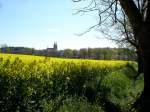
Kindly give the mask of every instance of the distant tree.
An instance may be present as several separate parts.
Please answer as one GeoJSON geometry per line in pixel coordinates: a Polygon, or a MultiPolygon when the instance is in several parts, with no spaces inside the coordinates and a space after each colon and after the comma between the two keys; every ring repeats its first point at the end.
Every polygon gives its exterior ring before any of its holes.
{"type": "Polygon", "coordinates": [[[89,59],[92,58],[93,53],[92,48],[88,48],[87,51],[88,49],[88,57],[89,59]]]}
{"type": "Polygon", "coordinates": [[[6,53],[10,53],[10,51],[11,51],[9,47],[6,47],[5,51],[6,53]]]}
{"type": "Polygon", "coordinates": [[[94,48],[95,55],[95,59],[101,59],[101,55],[102,55],[99,48],[95,49],[94,48]]]}
{"type": "Polygon", "coordinates": [[[73,53],[71,49],[65,49],[64,52],[64,54],[63,54],[65,58],[73,58],[73,53]]]}
{"type": "Polygon", "coordinates": [[[79,58],[84,58],[85,59],[89,57],[87,57],[88,55],[88,50],[85,48],[83,48],[79,50],[79,58]]]}
{"type": "Polygon", "coordinates": [[[79,54],[78,50],[74,50],[72,51],[73,53],[73,58],[78,58],[78,54],[79,54]]]}
{"type": "Polygon", "coordinates": [[[5,48],[9,46],[6,44],[1,44],[0,46],[1,48],[5,48]]]}

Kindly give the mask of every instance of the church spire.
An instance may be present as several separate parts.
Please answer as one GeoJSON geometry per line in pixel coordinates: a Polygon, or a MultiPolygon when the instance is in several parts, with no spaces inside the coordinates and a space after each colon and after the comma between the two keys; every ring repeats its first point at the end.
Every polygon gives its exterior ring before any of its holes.
{"type": "Polygon", "coordinates": [[[57,50],[57,42],[54,42],[53,48],[56,52],[57,50]]]}

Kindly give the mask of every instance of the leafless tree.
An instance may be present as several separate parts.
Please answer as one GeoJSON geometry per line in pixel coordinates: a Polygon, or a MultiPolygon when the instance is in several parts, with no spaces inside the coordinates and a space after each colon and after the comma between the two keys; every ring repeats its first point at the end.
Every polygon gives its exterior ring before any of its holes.
{"type": "MultiPolygon", "coordinates": [[[[149,110],[150,100],[150,91],[149,93],[150,87],[150,41],[150,27],[149,29],[150,23],[150,1],[148,0],[72,0],[76,3],[83,2],[87,2],[90,4],[88,5],[82,9],[78,10],[77,13],[81,13],[80,12],[84,13],[96,11],[98,16],[99,16],[99,22],[95,25],[88,29],[89,32],[92,28],[98,27],[102,29],[103,31],[104,26],[108,26],[104,28],[108,28],[110,29],[106,31],[114,31],[112,30],[116,29],[116,25],[121,24],[122,20],[125,18],[127,18],[129,22],[131,29],[132,33],[127,32],[126,28],[125,28],[124,33],[126,33],[128,34],[124,37],[129,40],[128,41],[128,42],[131,41],[130,44],[137,44],[134,46],[138,46],[138,51],[140,51],[140,55],[143,61],[144,81],[144,89],[140,98],[141,99],[137,101],[140,102],[141,111],[144,112],[147,110],[149,110]]],[[[122,26],[126,27],[126,25],[124,25],[122,26]]],[[[122,39],[123,39],[123,37],[119,37],[122,39]]],[[[124,23],[126,21],[123,21],[123,22],[124,23]]]]}

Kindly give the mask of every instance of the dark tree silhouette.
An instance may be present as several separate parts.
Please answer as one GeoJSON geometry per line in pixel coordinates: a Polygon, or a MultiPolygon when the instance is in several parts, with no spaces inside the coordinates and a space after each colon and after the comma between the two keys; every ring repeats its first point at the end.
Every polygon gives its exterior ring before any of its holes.
{"type": "MultiPolygon", "coordinates": [[[[92,28],[106,25],[108,27],[109,24],[118,24],[116,23],[120,21],[123,16],[123,14],[125,14],[129,20],[131,27],[133,31],[133,35],[137,41],[138,45],[138,50],[140,54],[140,59],[141,57],[143,61],[144,81],[144,89],[140,98],[141,99],[137,101],[134,106],[135,106],[138,101],[141,105],[140,104],[141,110],[143,112],[145,112],[149,110],[150,102],[150,60],[150,27],[149,29],[150,23],[150,1],[148,0],[88,0],[89,4],[87,7],[85,7],[77,12],[77,13],[82,12],[84,13],[87,12],[97,11],[99,18],[99,23],[91,27],[88,31],[90,31],[92,28]]],[[[81,0],[72,0],[75,2],[85,2],[87,1],[81,0]]]]}

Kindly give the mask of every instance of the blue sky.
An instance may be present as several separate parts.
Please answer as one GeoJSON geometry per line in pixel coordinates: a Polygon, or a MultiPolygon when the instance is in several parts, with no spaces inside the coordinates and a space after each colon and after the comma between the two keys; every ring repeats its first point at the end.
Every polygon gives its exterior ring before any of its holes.
{"type": "Polygon", "coordinates": [[[98,47],[115,47],[115,44],[107,40],[103,39],[103,35],[95,31],[93,31],[82,36],[78,36],[74,34],[83,32],[88,28],[93,25],[96,24],[97,20],[96,13],[90,13],[82,15],[83,14],[73,15],[73,14],[75,10],[76,9],[83,6],[83,4],[79,4],[77,5],[70,0],[0,0],[1,5],[0,10],[0,44],[6,44],[10,46],[19,46],[32,47],[38,49],[43,49],[47,47],[52,47],[53,43],[57,41],[58,47],[58,49],[63,49],[67,48],[76,49],[91,47],[91,48],[98,47]],[[102,39],[98,39],[95,37],[98,37],[102,39]]]}

